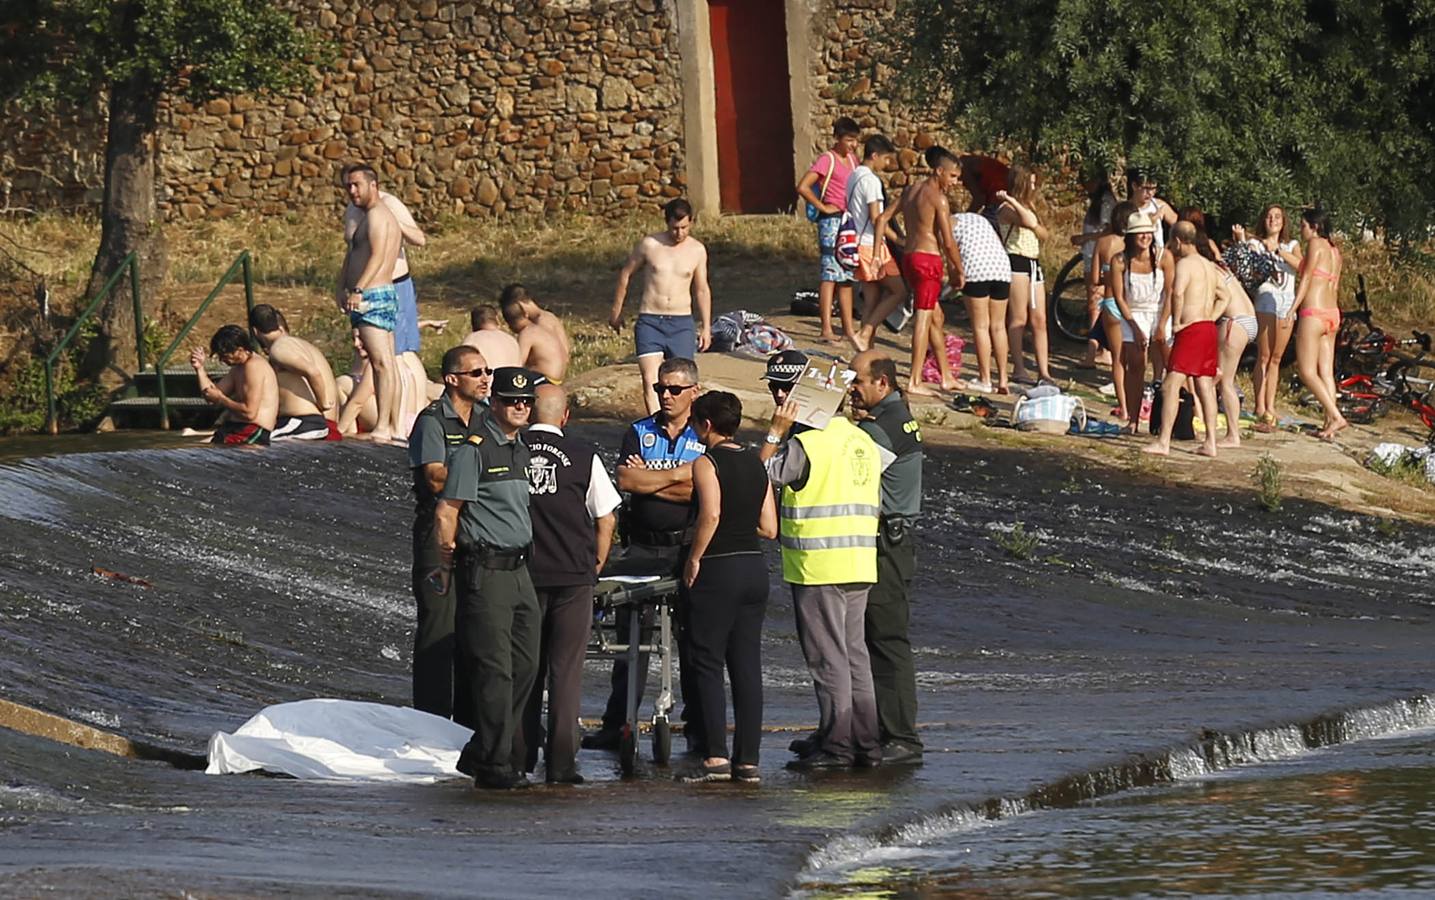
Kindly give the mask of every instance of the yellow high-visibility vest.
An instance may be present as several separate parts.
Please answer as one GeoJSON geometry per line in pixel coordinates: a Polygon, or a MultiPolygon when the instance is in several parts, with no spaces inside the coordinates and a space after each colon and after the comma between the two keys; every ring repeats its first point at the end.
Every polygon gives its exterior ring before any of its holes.
{"type": "Polygon", "coordinates": [[[841,416],[834,417],[823,430],[806,431],[792,439],[800,442],[809,462],[809,476],[800,490],[783,487],[780,504],[780,536],[784,580],[796,584],[876,583],[877,577],[876,551],[879,522],[881,466],[877,444],[866,433],[841,416]]]}

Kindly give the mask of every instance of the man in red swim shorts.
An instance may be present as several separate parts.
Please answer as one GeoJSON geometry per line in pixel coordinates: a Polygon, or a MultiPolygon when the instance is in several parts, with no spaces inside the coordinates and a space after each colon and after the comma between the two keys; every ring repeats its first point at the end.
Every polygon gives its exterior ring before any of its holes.
{"type": "Polygon", "coordinates": [[[923,382],[921,374],[929,345],[937,359],[944,390],[964,390],[966,385],[952,373],[945,349],[944,319],[939,303],[945,264],[950,267],[952,288],[959,290],[965,285],[965,278],[958,246],[953,235],[947,193],[960,179],[960,168],[957,158],[944,148],[933,146],[924,153],[925,161],[932,171],[926,179],[905,191],[900,209],[906,226],[903,265],[903,273],[913,294],[915,310],[911,365],[906,392],[915,395],[934,395],[934,391],[923,382]]]}
{"type": "Polygon", "coordinates": [[[1215,387],[1219,356],[1219,333],[1215,322],[1228,302],[1227,294],[1217,291],[1220,275],[1215,265],[1200,255],[1196,247],[1197,233],[1193,223],[1179,221],[1173,230],[1170,248],[1176,257],[1176,276],[1170,300],[1162,306],[1157,317],[1158,333],[1169,315],[1174,325],[1174,344],[1167,362],[1167,373],[1162,384],[1162,412],[1159,438],[1143,450],[1148,453],[1167,455],[1179,405],[1179,393],[1188,376],[1194,380],[1205,427],[1204,443],[1196,452],[1211,457],[1216,457],[1217,413],[1215,387]]]}

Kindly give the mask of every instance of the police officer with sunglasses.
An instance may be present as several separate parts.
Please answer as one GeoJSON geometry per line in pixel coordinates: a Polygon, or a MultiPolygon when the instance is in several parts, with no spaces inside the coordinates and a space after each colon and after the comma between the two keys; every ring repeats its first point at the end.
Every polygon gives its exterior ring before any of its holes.
{"type": "Polygon", "coordinates": [[[476,417],[466,441],[454,452],[435,516],[439,553],[456,586],[459,643],[472,695],[474,735],[463,749],[456,767],[485,789],[527,788],[521,744],[514,737],[536,677],[542,617],[527,566],[532,540],[527,471],[531,455],[520,431],[528,425],[540,375],[520,367],[502,367],[493,372],[490,410],[476,417]]]}

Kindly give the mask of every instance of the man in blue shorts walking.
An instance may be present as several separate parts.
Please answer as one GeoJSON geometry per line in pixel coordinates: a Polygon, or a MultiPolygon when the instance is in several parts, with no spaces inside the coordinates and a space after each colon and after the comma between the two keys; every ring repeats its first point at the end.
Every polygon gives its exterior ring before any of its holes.
{"type": "Polygon", "coordinates": [[[654,388],[660,364],[668,358],[695,359],[697,352],[706,350],[710,343],[711,297],[707,274],[707,252],[705,246],[690,235],[693,219],[692,205],[679,197],[663,207],[667,229],[645,237],[637,244],[619,273],[609,324],[617,332],[623,325],[622,313],[631,277],[645,266],[648,271],[634,334],[646,411],[650,414],[658,412],[659,404],[654,388]],[[693,316],[694,302],[702,325],[695,330],[693,316]]]}

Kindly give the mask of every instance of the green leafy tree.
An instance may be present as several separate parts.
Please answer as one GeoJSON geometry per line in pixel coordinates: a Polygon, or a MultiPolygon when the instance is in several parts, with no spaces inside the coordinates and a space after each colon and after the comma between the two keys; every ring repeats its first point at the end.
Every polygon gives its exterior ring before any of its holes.
{"type": "MultiPolygon", "coordinates": [[[[268,0],[7,0],[0,8],[0,99],[42,106],[59,103],[84,104],[100,97],[107,106],[106,156],[101,239],[86,295],[92,295],[132,250],[139,254],[145,294],[151,295],[166,266],[165,242],[158,218],[155,184],[158,158],[157,119],[161,99],[169,93],[195,102],[257,90],[290,90],[311,81],[311,64],[324,49],[315,36],[295,25],[292,15],[268,0]]],[[[124,369],[133,367],[136,325],[128,298],[121,294],[107,302],[101,313],[101,360],[124,369]]]]}
{"type": "Polygon", "coordinates": [[[961,138],[982,147],[1005,147],[1041,160],[1139,166],[1157,172],[1173,199],[1228,216],[1250,216],[1266,203],[1323,203],[1347,226],[1370,221],[1398,234],[1422,233],[1431,223],[1435,194],[1428,177],[1435,139],[1432,91],[1432,0],[1268,0],[1257,5],[1239,0],[898,0],[888,42],[899,90],[910,100],[942,109],[961,138]]]}

